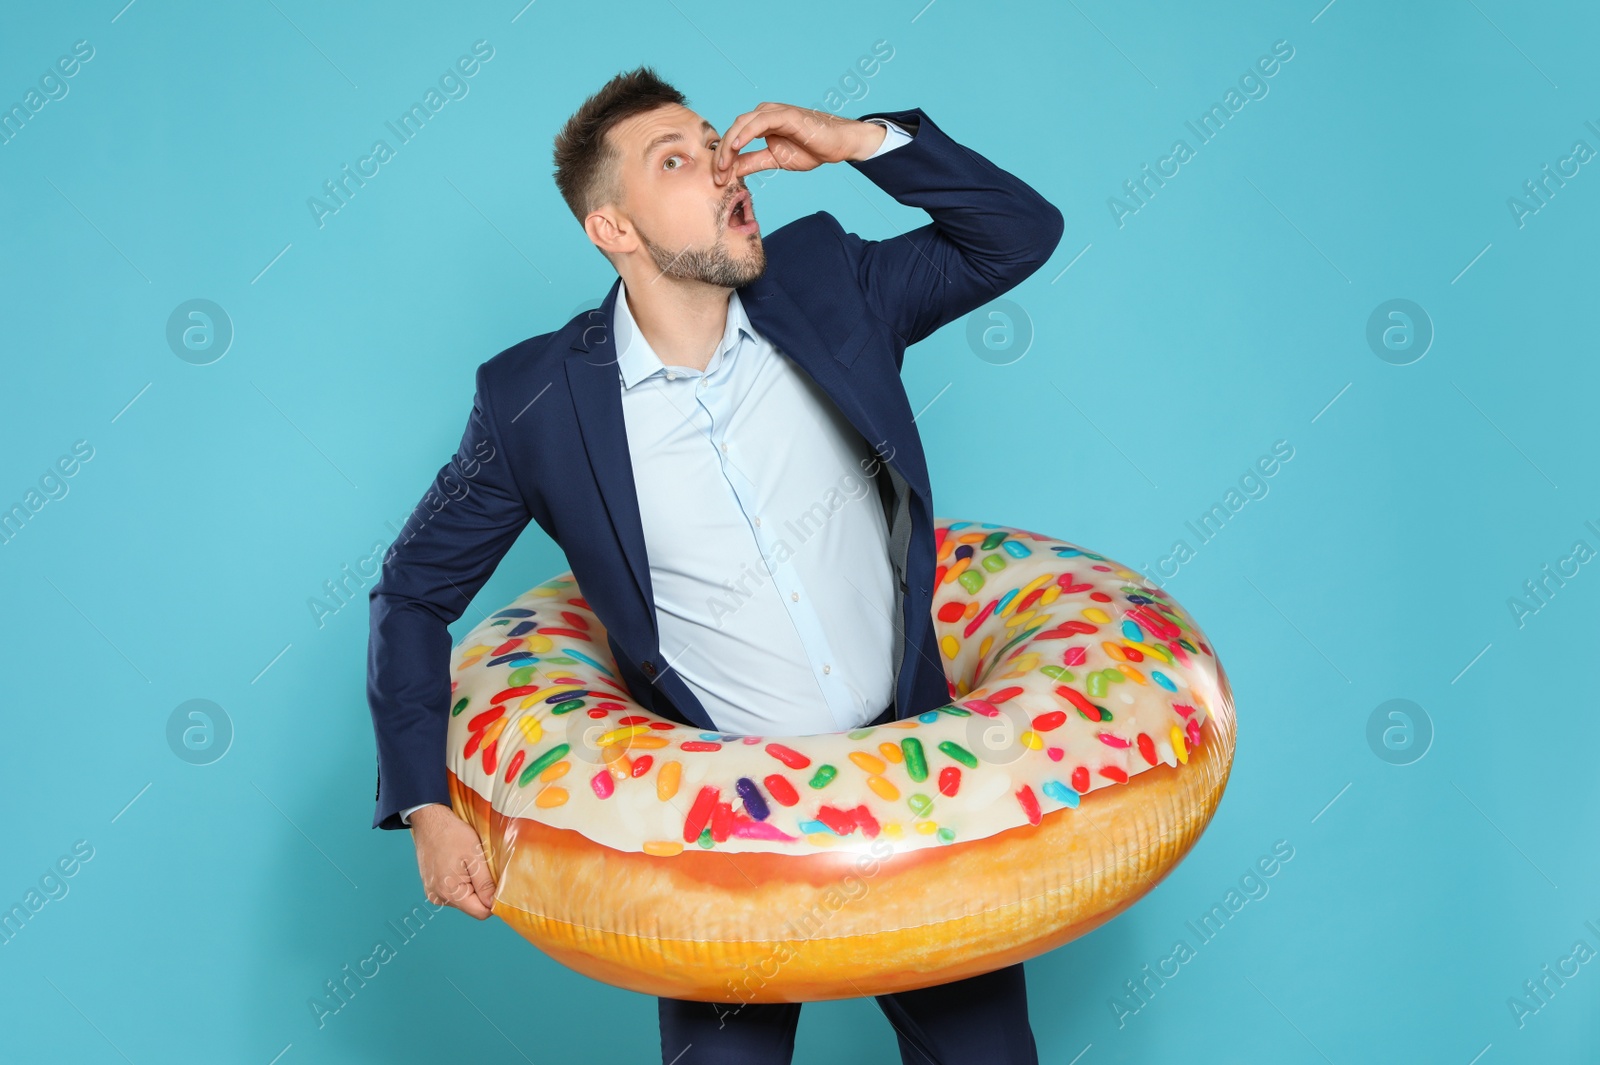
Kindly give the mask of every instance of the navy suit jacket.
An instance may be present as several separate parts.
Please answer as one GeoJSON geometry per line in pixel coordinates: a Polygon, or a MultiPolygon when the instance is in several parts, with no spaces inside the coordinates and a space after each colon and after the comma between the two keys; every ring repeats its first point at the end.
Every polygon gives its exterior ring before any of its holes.
{"type": "MultiPolygon", "coordinates": [[[[714,731],[700,702],[661,654],[645,545],[627,442],[611,326],[619,285],[615,282],[601,307],[501,352],[478,366],[473,407],[458,451],[440,471],[384,559],[381,576],[370,592],[368,688],[379,770],[375,827],[400,828],[399,810],[425,802],[449,803],[445,758],[452,642],[447,626],[461,615],[531,519],[562,548],[583,595],[607,631],[621,677],[639,703],[657,715],[714,731]]],[[[905,348],[1016,286],[1049,259],[1063,234],[1062,214],[1028,185],[947,136],[919,109],[875,113],[912,133],[912,141],[878,157],[849,164],[897,201],[927,211],[933,222],[888,240],[872,241],[846,231],[827,211],[801,217],[764,237],[768,265],[762,277],[737,291],[753,326],[813,379],[882,459],[879,480],[898,583],[894,717],[910,716],[947,704],[950,694],[930,617],[935,565],[931,488],[923,450],[900,374],[905,348]]]]}

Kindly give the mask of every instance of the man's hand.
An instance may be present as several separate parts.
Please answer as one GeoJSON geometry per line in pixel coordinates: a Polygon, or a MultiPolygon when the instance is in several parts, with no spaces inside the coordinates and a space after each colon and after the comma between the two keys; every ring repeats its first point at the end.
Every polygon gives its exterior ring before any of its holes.
{"type": "Polygon", "coordinates": [[[481,920],[490,916],[495,894],[495,884],[489,872],[478,833],[446,805],[432,804],[416,810],[411,816],[410,823],[426,898],[432,905],[447,904],[481,920]]]}
{"type": "Polygon", "coordinates": [[[732,123],[718,144],[714,174],[718,184],[762,170],[808,171],[824,163],[867,159],[882,143],[887,131],[879,124],[848,119],[825,112],[777,103],[760,103],[754,111],[743,114],[732,123]],[[766,139],[766,148],[737,155],[739,149],[757,138],[766,139]]]}

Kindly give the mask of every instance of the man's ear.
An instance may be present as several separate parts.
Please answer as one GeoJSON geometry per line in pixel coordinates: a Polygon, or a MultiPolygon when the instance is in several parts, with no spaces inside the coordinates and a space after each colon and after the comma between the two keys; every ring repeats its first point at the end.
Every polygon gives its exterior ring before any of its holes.
{"type": "Polygon", "coordinates": [[[590,213],[585,220],[584,229],[590,240],[610,259],[631,250],[636,241],[631,227],[614,208],[608,205],[590,213]]]}

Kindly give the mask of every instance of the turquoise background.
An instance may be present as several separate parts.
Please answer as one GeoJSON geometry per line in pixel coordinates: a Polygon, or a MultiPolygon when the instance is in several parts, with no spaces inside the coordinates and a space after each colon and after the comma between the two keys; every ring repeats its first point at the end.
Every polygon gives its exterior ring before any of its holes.
{"type": "MultiPolygon", "coordinates": [[[[995,311],[946,328],[907,353],[904,377],[926,444],[939,514],[1059,535],[1141,569],[1190,546],[1165,585],[1204,625],[1236,684],[1240,730],[1233,776],[1215,821],[1183,864],[1124,917],[1027,965],[1042,1062],[1573,1062],[1600,1057],[1600,964],[1586,963],[1542,1002],[1523,988],[1583,943],[1600,951],[1594,662],[1600,565],[1547,580],[1579,539],[1600,550],[1600,484],[1592,441],[1598,163],[1590,161],[1520,226],[1507,202],[1581,140],[1600,150],[1595,10],[1580,4],[1275,4],[816,3],[803,5],[497,3],[321,5],[295,0],[221,4],[111,3],[13,6],[0,37],[0,102],[18,101],[79,40],[94,54],[0,149],[5,416],[0,419],[0,508],[20,503],[77,440],[93,453],[0,549],[6,727],[0,905],[20,903],[79,840],[93,854],[0,950],[0,1035],[8,1061],[139,1062],[658,1061],[655,1000],[591,982],[551,963],[503,924],[444,910],[404,943],[389,924],[424,902],[408,836],[371,830],[374,749],[364,693],[365,594],[318,622],[307,602],[390,539],[460,439],[478,362],[597,303],[614,276],[557,198],[548,161],[556,127],[611,74],[648,61],[720,129],[764,99],[859,114],[920,105],[950,135],[1036,186],[1067,218],[1057,255],[995,311]],[[479,39],[494,57],[321,228],[306,204],[479,39]],[[235,332],[225,356],[197,366],[167,344],[168,316],[197,297],[220,304],[235,332]],[[222,757],[200,766],[175,756],[167,721],[191,698],[217,703],[233,732],[222,757]],[[1294,54],[1207,144],[1186,128],[1281,40],[1294,54]],[[1209,944],[1187,929],[1281,840],[1294,854],[1209,944]],[[1294,454],[1205,544],[1187,528],[1279,441],[1294,454]],[[1368,345],[1368,318],[1392,298],[1419,304],[1435,335],[1426,351],[1368,345]],[[382,938],[398,955],[320,1027],[308,1003],[382,938]],[[1182,137],[1195,154],[1120,227],[1107,201],[1182,137]],[[1182,937],[1196,954],[1141,1004],[1124,988],[1182,937]],[[1393,698],[1415,704],[1385,742],[1368,740],[1372,715],[1393,698]],[[869,79],[848,74],[878,40],[894,50],[869,79]]],[[[925,222],[845,166],[751,180],[765,227],[823,208],[866,237],[887,237],[925,222]]],[[[895,1061],[893,1033],[871,1000],[807,1005],[796,1062],[895,1061]]],[[[532,525],[455,631],[565,566],[559,550],[532,525]]]]}

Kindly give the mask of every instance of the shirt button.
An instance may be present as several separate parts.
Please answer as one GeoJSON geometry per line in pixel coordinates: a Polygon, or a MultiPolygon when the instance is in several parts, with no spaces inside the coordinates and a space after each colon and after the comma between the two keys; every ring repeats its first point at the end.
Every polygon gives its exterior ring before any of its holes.
{"type": "Polygon", "coordinates": [[[724,441],[724,443],[720,444],[720,448],[723,453],[726,453],[728,449],[727,445],[724,441]]]}
{"type": "Polygon", "coordinates": [[[823,667],[823,672],[826,674],[831,673],[831,665],[825,663],[823,667]]]}
{"type": "Polygon", "coordinates": [[[755,526],[759,527],[761,524],[761,518],[757,515],[753,520],[755,526]]]}
{"type": "Polygon", "coordinates": [[[678,378],[678,374],[672,372],[668,372],[666,376],[670,380],[674,380],[678,378]]]}
{"type": "Polygon", "coordinates": [[[798,602],[799,598],[798,592],[791,592],[791,600],[798,602]]]}

